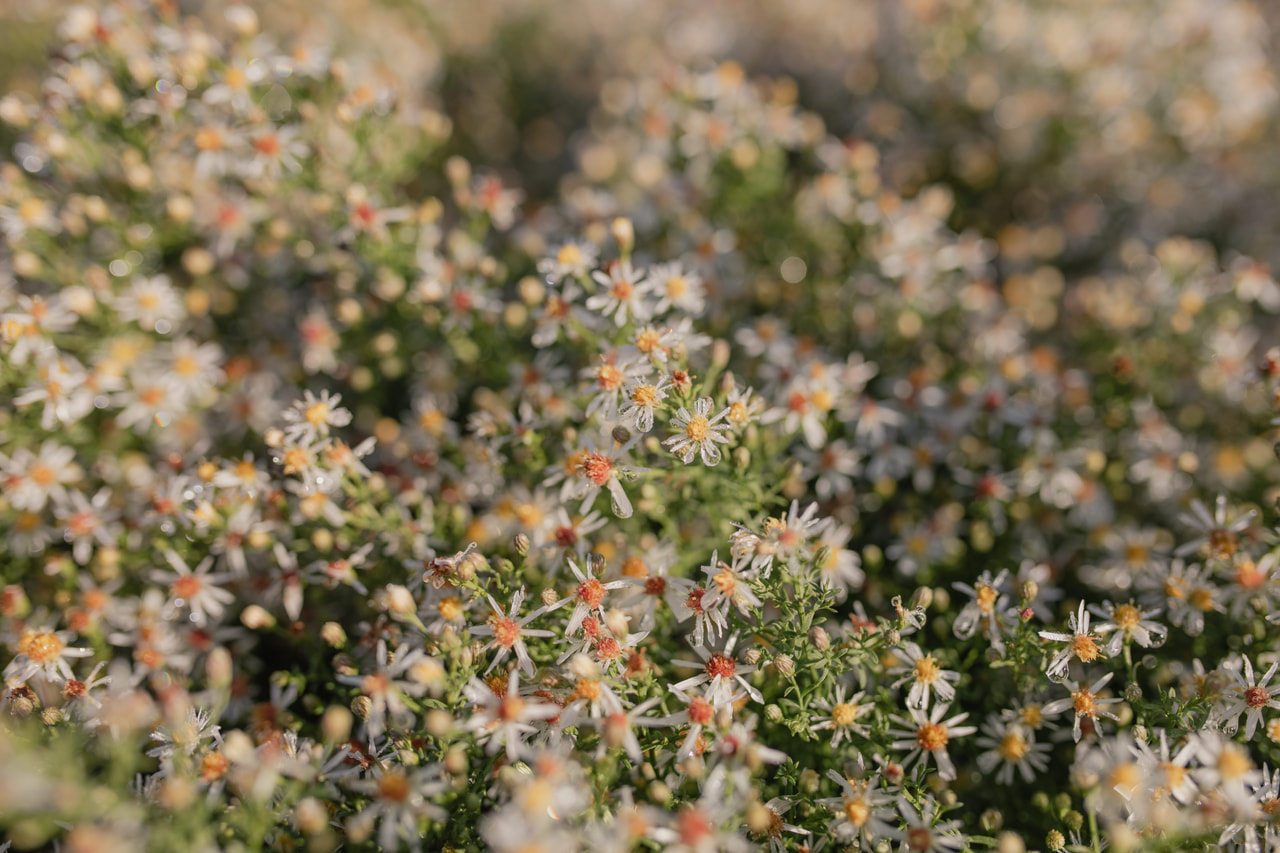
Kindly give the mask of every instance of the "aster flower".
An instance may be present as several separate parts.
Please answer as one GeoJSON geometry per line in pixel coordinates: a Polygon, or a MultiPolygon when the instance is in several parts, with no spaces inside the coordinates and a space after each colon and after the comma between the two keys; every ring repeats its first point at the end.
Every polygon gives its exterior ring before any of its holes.
{"type": "Polygon", "coordinates": [[[826,775],[839,786],[841,794],[837,797],[817,799],[818,803],[830,807],[836,814],[829,827],[843,840],[858,842],[869,849],[882,839],[894,840],[901,837],[901,832],[895,827],[896,817],[890,807],[895,800],[892,796],[877,789],[879,780],[875,778],[854,780],[847,778],[831,769],[826,775]]]}
{"type": "Polygon", "coordinates": [[[1027,784],[1033,782],[1037,773],[1042,773],[1048,768],[1050,745],[1036,742],[1033,730],[1018,722],[1013,722],[997,716],[988,719],[976,741],[977,745],[985,750],[978,758],[978,766],[985,773],[990,773],[998,767],[995,777],[997,784],[1013,785],[1015,770],[1027,784]]]}
{"type": "Polygon", "coordinates": [[[934,757],[941,780],[950,781],[956,779],[956,769],[947,751],[947,747],[951,739],[972,734],[978,731],[976,727],[958,725],[968,718],[968,713],[962,713],[943,720],[951,705],[939,703],[927,714],[922,709],[909,708],[909,718],[893,715],[890,720],[903,728],[889,730],[889,735],[901,738],[890,743],[891,748],[909,750],[903,763],[909,767],[918,764],[926,767],[930,757],[934,757]]]}
{"type": "Polygon", "coordinates": [[[511,653],[515,653],[521,670],[531,677],[534,672],[534,665],[524,641],[524,637],[543,637],[552,636],[552,632],[544,629],[529,629],[524,626],[544,613],[543,609],[535,610],[519,620],[516,616],[527,595],[524,587],[513,593],[509,608],[505,611],[491,596],[486,596],[493,611],[486,624],[472,627],[471,632],[478,636],[491,635],[495,638],[485,646],[483,651],[498,650],[486,672],[490,672],[511,653]]]}
{"type": "Polygon", "coordinates": [[[531,723],[552,719],[560,715],[561,709],[559,705],[537,699],[526,698],[519,689],[519,671],[510,671],[505,678],[497,677],[492,685],[473,678],[464,689],[465,695],[476,707],[463,726],[464,730],[482,733],[487,741],[486,751],[492,754],[504,748],[508,759],[513,761],[525,750],[525,737],[537,731],[531,723]]]}
{"type": "Polygon", "coordinates": [[[857,722],[859,719],[875,711],[875,702],[862,702],[866,691],[860,691],[846,698],[844,685],[836,685],[833,699],[820,698],[813,701],[812,706],[829,713],[827,715],[815,718],[810,727],[811,732],[831,730],[831,747],[838,747],[842,739],[854,736],[866,736],[869,730],[866,724],[857,722]]]}
{"type": "Polygon", "coordinates": [[[716,466],[721,458],[721,453],[715,443],[729,443],[731,439],[728,434],[729,425],[720,423],[729,413],[728,407],[712,416],[713,402],[711,398],[705,397],[695,401],[692,415],[683,405],[671,420],[671,425],[678,433],[663,441],[663,445],[688,465],[693,459],[696,452],[705,466],[716,466]]]}
{"type": "Polygon", "coordinates": [[[300,444],[310,444],[327,437],[333,427],[343,427],[351,422],[351,413],[338,405],[341,401],[341,394],[331,395],[327,389],[318,397],[309,390],[305,390],[303,399],[295,401],[282,415],[286,425],[284,433],[288,441],[300,444]]]}
{"type": "Polygon", "coordinates": [[[70,631],[54,631],[47,628],[28,627],[22,631],[16,645],[17,656],[3,670],[6,683],[25,683],[39,674],[49,682],[61,684],[72,680],[74,674],[67,659],[93,656],[93,649],[67,645],[75,634],[70,631]]]}
{"type": "Polygon", "coordinates": [[[652,309],[647,300],[648,290],[644,273],[634,269],[628,259],[608,264],[608,272],[596,271],[591,276],[604,290],[588,298],[585,304],[587,308],[612,319],[617,326],[622,327],[629,318],[634,321],[643,322],[652,315],[652,309]]]}
{"type": "Polygon", "coordinates": [[[735,681],[754,701],[762,702],[763,698],[759,691],[744,677],[757,669],[756,665],[741,665],[732,654],[738,638],[734,635],[730,637],[722,651],[713,652],[702,646],[695,646],[694,650],[703,662],[676,660],[672,663],[680,667],[702,669],[701,673],[668,686],[675,691],[687,691],[694,687],[706,684],[704,695],[718,707],[728,705],[733,695],[735,681]]]}
{"type": "Polygon", "coordinates": [[[1242,672],[1239,666],[1231,669],[1235,681],[1226,690],[1218,716],[1227,735],[1234,734],[1238,728],[1241,713],[1246,714],[1245,739],[1251,741],[1257,728],[1263,721],[1263,709],[1280,709],[1280,683],[1270,684],[1280,666],[1280,662],[1272,663],[1260,679],[1256,678],[1251,659],[1246,654],[1242,659],[1242,672]]]}
{"type": "Polygon", "coordinates": [[[1044,705],[1042,711],[1045,716],[1053,716],[1069,709],[1074,712],[1073,737],[1078,744],[1083,734],[1081,721],[1088,720],[1096,729],[1098,717],[1106,717],[1113,720],[1119,720],[1114,713],[1102,709],[1105,706],[1121,702],[1120,697],[1099,698],[1098,692],[1109,683],[1116,673],[1111,671],[1087,687],[1068,678],[1061,681],[1071,694],[1068,698],[1055,700],[1044,705]]]}
{"type": "Polygon", "coordinates": [[[1096,632],[1100,635],[1110,634],[1106,647],[1106,654],[1113,657],[1120,652],[1124,642],[1131,641],[1144,648],[1158,647],[1164,643],[1169,629],[1150,618],[1159,614],[1160,609],[1140,610],[1133,602],[1118,605],[1107,600],[1101,607],[1094,606],[1090,608],[1096,616],[1108,620],[1094,626],[1096,632]]]}
{"type": "Polygon", "coordinates": [[[1058,651],[1046,669],[1046,676],[1055,681],[1061,681],[1066,675],[1072,657],[1084,663],[1090,663],[1108,654],[1105,648],[1100,646],[1100,637],[1090,631],[1090,618],[1085,602],[1080,601],[1078,611],[1069,617],[1070,633],[1043,631],[1039,632],[1040,638],[1067,644],[1064,648],[1058,651]]]}
{"type": "Polygon", "coordinates": [[[911,684],[906,702],[908,708],[922,709],[928,706],[931,692],[936,695],[939,702],[950,703],[955,697],[955,689],[952,685],[960,680],[960,674],[954,671],[942,669],[932,654],[925,654],[918,644],[908,641],[900,649],[907,659],[904,663],[891,668],[890,673],[905,671],[905,675],[891,685],[896,688],[911,684]]]}

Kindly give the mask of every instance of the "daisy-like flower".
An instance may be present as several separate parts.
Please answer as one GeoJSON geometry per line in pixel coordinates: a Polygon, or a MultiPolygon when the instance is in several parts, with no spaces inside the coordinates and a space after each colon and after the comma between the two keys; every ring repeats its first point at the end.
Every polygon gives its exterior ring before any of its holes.
{"type": "Polygon", "coordinates": [[[841,795],[837,797],[817,799],[818,803],[829,807],[837,814],[829,827],[844,841],[859,841],[863,849],[870,849],[881,839],[893,840],[901,837],[901,833],[889,820],[895,820],[890,806],[894,801],[892,796],[877,789],[879,778],[851,780],[831,769],[826,775],[840,787],[841,795]]]}
{"type": "Polygon", "coordinates": [[[977,728],[973,726],[959,726],[969,717],[968,713],[962,713],[943,720],[951,705],[939,703],[927,714],[922,709],[909,708],[910,718],[894,715],[889,719],[903,728],[889,730],[889,734],[901,738],[890,743],[891,748],[909,750],[903,765],[910,767],[918,763],[927,766],[930,756],[936,761],[940,778],[947,782],[956,779],[956,769],[947,751],[947,747],[951,739],[976,733],[977,728]]]}
{"type": "Polygon", "coordinates": [[[591,244],[569,241],[558,247],[554,254],[539,261],[537,267],[539,272],[546,276],[549,283],[558,283],[567,277],[578,278],[585,276],[587,272],[595,263],[598,251],[591,244]]]}
{"type": "Polygon", "coordinates": [[[653,427],[655,409],[667,398],[667,391],[671,386],[670,380],[664,377],[653,383],[646,380],[636,380],[625,390],[625,401],[620,412],[621,423],[642,433],[648,433],[653,427]]]}
{"type": "Polygon", "coordinates": [[[490,596],[486,596],[493,611],[486,624],[472,627],[471,632],[476,635],[492,635],[494,639],[483,648],[485,652],[497,647],[498,651],[486,672],[491,671],[513,651],[519,661],[520,669],[530,676],[534,674],[535,668],[524,640],[525,636],[542,637],[552,636],[552,631],[540,629],[526,629],[526,624],[544,613],[542,609],[535,610],[521,619],[516,618],[526,596],[526,589],[522,587],[513,594],[509,607],[506,611],[490,596]]]}
{"type": "Polygon", "coordinates": [[[403,842],[416,851],[421,849],[421,836],[420,823],[423,818],[441,823],[447,819],[449,813],[431,800],[449,790],[450,782],[445,779],[439,765],[432,765],[410,769],[395,766],[378,768],[369,779],[351,781],[347,784],[354,790],[370,797],[370,803],[351,819],[358,823],[379,821],[377,839],[380,850],[398,849],[403,842]]]}
{"type": "Polygon", "coordinates": [[[1033,781],[1036,773],[1042,773],[1048,768],[1050,745],[1035,742],[1033,730],[1019,723],[993,716],[987,722],[976,741],[978,745],[986,750],[978,756],[978,767],[985,773],[990,773],[998,766],[995,778],[998,784],[1007,785],[1013,784],[1015,770],[1027,784],[1033,781]]]}
{"type": "Polygon", "coordinates": [[[169,586],[171,606],[178,609],[186,608],[189,612],[191,622],[199,626],[205,625],[211,617],[215,622],[220,619],[227,605],[234,601],[234,595],[219,585],[230,579],[228,574],[209,574],[216,558],[207,556],[193,571],[175,551],[166,550],[165,556],[174,571],[155,570],[151,574],[151,580],[169,586]]]}
{"type": "Polygon", "coordinates": [[[815,700],[812,706],[828,712],[827,716],[816,718],[810,728],[814,732],[828,730],[832,731],[831,744],[833,748],[839,746],[842,739],[856,735],[865,737],[868,731],[866,724],[857,722],[860,718],[874,711],[876,706],[873,702],[861,703],[866,691],[859,691],[846,699],[844,685],[836,685],[834,702],[823,698],[815,700]]]}
{"type": "Polygon", "coordinates": [[[949,703],[955,698],[955,689],[953,685],[960,677],[959,672],[942,669],[932,654],[925,654],[918,644],[908,641],[902,647],[901,652],[908,659],[900,665],[893,668],[891,672],[907,673],[891,685],[896,688],[911,684],[907,699],[907,708],[922,709],[929,705],[931,690],[940,702],[949,703]]]}
{"type": "Polygon", "coordinates": [[[716,443],[730,443],[729,424],[720,422],[728,416],[730,409],[726,408],[713,416],[712,411],[714,404],[711,398],[705,397],[695,401],[693,414],[682,406],[672,419],[671,426],[679,432],[663,441],[663,445],[688,465],[693,459],[696,452],[705,466],[716,466],[721,459],[721,453],[716,443]]]}
{"type": "Polygon", "coordinates": [[[1239,514],[1228,508],[1225,495],[1219,495],[1216,500],[1212,514],[1201,500],[1192,500],[1190,513],[1181,515],[1179,520],[1200,533],[1197,538],[1178,547],[1175,552],[1178,557],[1200,551],[1211,560],[1228,560],[1239,550],[1239,534],[1247,528],[1256,514],[1254,510],[1239,514]]]}
{"type": "Polygon", "coordinates": [[[1117,697],[1099,698],[1097,693],[1109,683],[1116,673],[1110,672],[1087,687],[1068,679],[1061,682],[1070,692],[1070,697],[1050,702],[1043,706],[1042,713],[1046,716],[1054,715],[1070,709],[1074,711],[1073,737],[1078,744],[1082,736],[1082,720],[1088,719],[1096,730],[1098,717],[1106,717],[1115,721],[1119,717],[1108,711],[1102,710],[1103,706],[1119,703],[1121,699],[1117,697]]]}
{"type": "Polygon", "coordinates": [[[1168,629],[1150,618],[1160,614],[1160,609],[1141,610],[1132,602],[1117,605],[1107,600],[1101,607],[1093,606],[1089,608],[1096,616],[1108,620],[1094,626],[1097,633],[1101,635],[1110,634],[1106,647],[1106,654],[1111,657],[1119,653],[1124,642],[1132,641],[1144,648],[1158,647],[1163,644],[1167,637],[1168,629]]]}
{"type": "Polygon", "coordinates": [[[953,632],[958,639],[969,639],[980,630],[998,653],[1003,654],[1004,646],[1002,635],[1007,612],[1010,608],[1010,597],[1004,590],[1010,574],[1007,569],[1002,569],[993,579],[989,571],[984,571],[973,586],[958,582],[953,584],[953,588],[972,596],[972,600],[964,606],[953,624],[953,632]]]}
{"type": "Polygon", "coordinates": [[[185,317],[186,311],[179,294],[165,275],[150,278],[134,277],[125,292],[115,299],[113,306],[121,320],[136,322],[147,330],[153,329],[163,334],[171,330],[185,317]]]}
{"type": "Polygon", "coordinates": [[[738,637],[734,635],[730,637],[722,652],[712,652],[702,646],[695,646],[694,650],[703,662],[675,660],[674,665],[688,668],[703,669],[702,673],[668,686],[675,691],[685,691],[703,684],[708,684],[703,694],[718,708],[731,704],[735,681],[754,701],[762,702],[763,698],[759,691],[744,677],[757,669],[756,665],[742,665],[735,658],[733,654],[738,637]]]}
{"type": "Polygon", "coordinates": [[[731,604],[744,616],[749,616],[752,609],[762,607],[764,602],[750,589],[749,582],[733,566],[718,560],[718,552],[714,552],[710,562],[701,568],[707,579],[706,591],[700,601],[700,606],[706,610],[720,609],[723,613],[731,604]]]}
{"type": "Polygon", "coordinates": [[[903,797],[898,798],[897,807],[906,825],[906,829],[902,836],[906,849],[915,853],[931,853],[935,851],[960,851],[968,846],[968,839],[960,830],[961,823],[958,819],[939,821],[939,806],[932,796],[927,796],[921,808],[917,810],[903,797]]]}
{"type": "Polygon", "coordinates": [[[82,473],[75,463],[75,449],[52,441],[44,441],[37,454],[24,447],[19,447],[7,460],[0,456],[0,469],[6,476],[2,483],[10,503],[15,509],[39,512],[51,499],[60,503],[66,502],[68,496],[65,485],[76,481],[82,473]]]}
{"type": "Polygon", "coordinates": [[[300,444],[310,444],[327,437],[332,427],[343,427],[350,423],[352,418],[350,411],[337,405],[341,402],[341,394],[330,394],[326,388],[319,397],[309,390],[304,391],[304,399],[295,401],[282,415],[286,424],[284,432],[287,440],[300,444]]]}
{"type": "Polygon", "coordinates": [[[588,448],[581,455],[577,464],[577,473],[580,479],[583,502],[578,512],[585,514],[602,489],[607,489],[610,497],[610,505],[613,512],[618,518],[629,518],[633,512],[633,508],[620,482],[622,477],[634,478],[635,469],[618,465],[617,461],[639,441],[638,434],[624,444],[613,443],[615,447],[608,454],[596,448],[588,448]]]}
{"type": "Polygon", "coordinates": [[[611,317],[617,326],[624,326],[630,316],[632,320],[643,322],[651,316],[651,308],[646,301],[648,290],[644,273],[634,269],[629,261],[625,260],[609,264],[608,273],[597,271],[592,274],[592,278],[605,289],[588,298],[585,304],[589,310],[597,311],[606,317],[611,317]]]}
{"type": "Polygon", "coordinates": [[[1076,658],[1083,663],[1089,663],[1107,655],[1106,649],[1100,645],[1101,638],[1090,631],[1090,618],[1085,602],[1081,600],[1077,612],[1069,616],[1070,633],[1043,631],[1039,632],[1040,638],[1067,644],[1064,648],[1058,651],[1046,669],[1046,675],[1052,680],[1059,682],[1065,678],[1072,658],[1076,658]]]}
{"type": "Polygon", "coordinates": [[[14,684],[23,683],[40,674],[51,683],[63,683],[73,679],[73,673],[67,659],[88,657],[93,654],[93,649],[67,646],[74,634],[70,631],[53,631],[49,629],[28,627],[21,633],[16,646],[17,655],[4,670],[5,682],[14,684]]]}
{"type": "Polygon", "coordinates": [[[565,629],[566,637],[575,634],[580,628],[584,618],[593,613],[603,617],[603,602],[609,591],[621,588],[627,585],[622,579],[605,583],[595,577],[591,559],[587,561],[587,569],[585,574],[573,560],[569,558],[568,565],[579,582],[572,597],[563,598],[546,608],[542,612],[554,611],[572,602],[575,606],[565,629]]]}
{"type": "Polygon", "coordinates": [[[679,261],[672,263],[657,265],[650,270],[649,280],[658,297],[654,310],[655,314],[661,315],[674,308],[695,316],[701,314],[705,307],[705,294],[701,277],[695,273],[685,271],[679,261]]]}
{"type": "Polygon", "coordinates": [[[1260,680],[1256,678],[1254,668],[1249,658],[1246,654],[1243,659],[1243,671],[1233,668],[1234,683],[1225,690],[1223,704],[1219,713],[1225,733],[1232,735],[1238,730],[1240,713],[1246,715],[1245,739],[1251,741],[1257,728],[1263,721],[1264,708],[1280,709],[1280,682],[1271,686],[1270,682],[1280,667],[1280,662],[1272,663],[1260,680]]]}
{"type": "Polygon", "coordinates": [[[821,535],[828,521],[817,517],[818,506],[816,502],[810,504],[801,512],[798,501],[793,501],[785,518],[770,517],[766,519],[759,534],[741,526],[730,536],[731,552],[735,563],[749,559],[752,571],[760,571],[763,577],[768,577],[776,563],[782,563],[792,572],[796,571],[811,539],[821,535]]]}
{"type": "Polygon", "coordinates": [[[727,420],[733,429],[740,431],[758,419],[765,410],[766,406],[764,399],[755,394],[753,389],[749,387],[744,389],[735,387],[727,396],[728,411],[727,420]]]}
{"type": "Polygon", "coordinates": [[[463,689],[467,699],[478,707],[464,724],[463,729],[488,734],[486,751],[492,754],[504,747],[508,759],[514,761],[524,748],[524,738],[538,729],[529,723],[557,718],[561,712],[560,706],[550,702],[528,699],[519,692],[519,672],[513,670],[505,678],[496,677],[491,685],[474,678],[463,689]]]}
{"type": "Polygon", "coordinates": [[[1186,564],[1182,559],[1175,559],[1165,564],[1155,566],[1138,578],[1137,583],[1144,593],[1141,597],[1143,602],[1152,606],[1163,606],[1170,622],[1193,637],[1203,632],[1207,613],[1225,611],[1217,585],[1212,581],[1209,567],[1198,564],[1186,564]]]}
{"type": "Polygon", "coordinates": [[[419,697],[426,693],[428,683],[434,679],[439,665],[421,649],[411,648],[407,643],[400,646],[389,655],[386,640],[379,640],[376,648],[374,671],[364,675],[355,674],[338,676],[338,682],[359,688],[370,701],[369,713],[365,721],[366,732],[373,737],[380,736],[386,729],[387,723],[401,727],[409,726],[415,717],[405,702],[405,696],[419,697]]]}

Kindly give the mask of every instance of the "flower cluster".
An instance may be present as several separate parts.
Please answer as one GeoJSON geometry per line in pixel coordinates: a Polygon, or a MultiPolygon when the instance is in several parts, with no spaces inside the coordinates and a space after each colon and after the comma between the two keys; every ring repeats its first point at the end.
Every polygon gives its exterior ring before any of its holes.
{"type": "MultiPolygon", "coordinates": [[[[701,63],[695,38],[656,76],[610,76],[550,191],[486,148],[518,125],[488,108],[498,65],[470,62],[448,13],[435,23],[449,71],[400,88],[312,45],[278,43],[248,6],[180,19],[172,5],[123,2],[69,10],[38,93],[0,98],[9,157],[0,170],[0,651],[0,825],[18,848],[588,851],[1086,849],[1276,846],[1280,774],[1280,531],[1275,520],[1280,350],[1271,349],[1280,292],[1265,263],[1180,236],[1173,189],[1119,154],[1148,142],[1135,105],[1151,102],[1185,180],[1246,162],[1275,105],[1246,2],[1156,11],[1151,43],[1094,27],[1106,10],[981,1],[932,26],[926,3],[905,4],[893,38],[919,47],[912,71],[887,66],[883,94],[902,82],[901,103],[875,102],[864,56],[842,82],[858,96],[857,135],[833,135],[788,78],[751,79],[740,62],[701,63]],[[986,204],[1035,153],[1071,128],[1083,139],[1053,160],[1098,182],[1124,174],[1115,196],[1085,203],[1051,181],[1008,197],[1061,225],[1037,230],[985,218],[986,204]],[[945,78],[933,91],[996,121],[988,152],[953,117],[912,149],[919,85],[945,78]],[[928,183],[928,146],[963,139],[954,172],[928,183]],[[1207,70],[1135,84],[1175,58],[1207,70]],[[1147,204],[1131,225],[1103,226],[1104,214],[1147,204]],[[1006,56],[1003,68],[978,67],[972,43],[1006,56]]],[[[549,164],[550,117],[520,141],[521,157],[549,164]]],[[[636,32],[655,26],[661,9],[637,11],[636,32]]]]}

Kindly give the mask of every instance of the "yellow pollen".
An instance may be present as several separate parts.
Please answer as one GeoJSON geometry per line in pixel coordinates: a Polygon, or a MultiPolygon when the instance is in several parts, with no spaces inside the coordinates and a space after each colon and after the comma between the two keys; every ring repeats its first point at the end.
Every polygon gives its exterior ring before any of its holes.
{"type": "Polygon", "coordinates": [[[1072,694],[1073,705],[1075,712],[1078,716],[1096,717],[1097,708],[1095,702],[1095,695],[1086,689],[1082,689],[1072,694]]]}
{"type": "Polygon", "coordinates": [[[1231,744],[1226,744],[1217,759],[1217,769],[1223,781],[1232,781],[1240,778],[1253,769],[1253,763],[1245,752],[1240,748],[1231,744]]]}
{"type": "Polygon", "coordinates": [[[1022,759],[1029,751],[1029,746],[1025,738],[1018,731],[1010,731],[1005,735],[997,749],[998,754],[1007,761],[1016,761],[1022,759]]]}
{"type": "Polygon", "coordinates": [[[304,416],[307,422],[315,426],[319,426],[327,422],[330,412],[329,407],[323,402],[317,402],[308,407],[305,411],[304,416]]]}
{"type": "Polygon", "coordinates": [[[459,621],[462,617],[463,613],[462,603],[458,597],[447,597],[440,601],[437,607],[439,614],[445,620],[451,622],[459,621]]]}
{"type": "Polygon", "coordinates": [[[21,638],[18,645],[19,653],[25,655],[33,662],[40,664],[47,664],[59,658],[65,647],[64,643],[52,632],[43,632],[27,631],[21,638]]]}
{"type": "Polygon", "coordinates": [[[832,710],[832,722],[834,726],[842,728],[847,727],[853,724],[856,718],[859,707],[857,703],[852,702],[848,703],[839,703],[835,705],[832,710]]]}
{"type": "Polygon", "coordinates": [[[29,474],[31,480],[41,487],[48,487],[54,485],[57,481],[56,473],[48,466],[39,463],[31,467],[29,474]]]}
{"type": "Polygon", "coordinates": [[[949,735],[946,728],[942,725],[934,723],[924,723],[918,728],[916,739],[920,748],[927,751],[933,751],[945,748],[949,740],[949,735]]]}
{"type": "Polygon", "coordinates": [[[1189,597],[1189,603],[1197,609],[1206,612],[1212,610],[1213,606],[1212,593],[1210,589],[1203,587],[1198,587],[1192,591],[1189,597]]]}
{"type": "Polygon", "coordinates": [[[699,415],[695,415],[689,422],[685,430],[687,437],[695,442],[700,442],[705,441],[710,430],[710,425],[708,420],[705,416],[699,415]]]}
{"type": "Polygon", "coordinates": [[[845,816],[849,823],[856,827],[862,827],[866,823],[870,816],[871,812],[869,807],[863,799],[846,799],[844,806],[844,810],[845,816]]]}
{"type": "Polygon", "coordinates": [[[1113,615],[1113,619],[1118,627],[1125,631],[1130,631],[1137,626],[1140,620],[1140,613],[1134,605],[1130,604],[1123,604],[1115,608],[1113,615]]]}
{"type": "Polygon", "coordinates": [[[682,275],[676,275],[667,280],[665,284],[665,289],[668,296],[673,299],[677,299],[685,294],[688,289],[688,280],[682,275]]]}
{"type": "Polygon", "coordinates": [[[1072,654],[1082,661],[1087,663],[1095,660],[1102,654],[1096,640],[1090,635],[1076,634],[1071,643],[1072,654]]]}
{"type": "Polygon", "coordinates": [[[653,407],[657,400],[657,391],[655,387],[651,385],[642,385],[635,388],[631,394],[631,398],[637,405],[647,407],[653,407]]]}
{"type": "Polygon", "coordinates": [[[983,584],[979,584],[976,589],[976,601],[980,609],[984,612],[990,612],[993,608],[998,595],[997,591],[993,587],[983,584]]]}
{"type": "Polygon", "coordinates": [[[579,247],[572,244],[566,244],[559,249],[557,253],[557,263],[563,266],[575,266],[581,263],[583,256],[579,247]]]}
{"type": "Polygon", "coordinates": [[[931,684],[940,678],[940,670],[935,659],[931,654],[920,659],[915,663],[914,670],[916,681],[922,684],[931,684]]]}

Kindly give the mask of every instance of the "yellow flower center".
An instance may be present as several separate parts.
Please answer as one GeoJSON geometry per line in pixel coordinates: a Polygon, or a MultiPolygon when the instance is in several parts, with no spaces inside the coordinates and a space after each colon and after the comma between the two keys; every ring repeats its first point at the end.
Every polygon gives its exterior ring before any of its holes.
{"type": "Polygon", "coordinates": [[[32,661],[39,664],[47,664],[59,658],[66,645],[52,632],[41,632],[29,631],[24,633],[18,644],[19,653],[25,655],[32,661]]]}
{"type": "Polygon", "coordinates": [[[689,422],[685,430],[687,437],[694,442],[700,442],[705,441],[710,431],[710,424],[708,419],[704,416],[700,415],[695,415],[689,422]]]}

